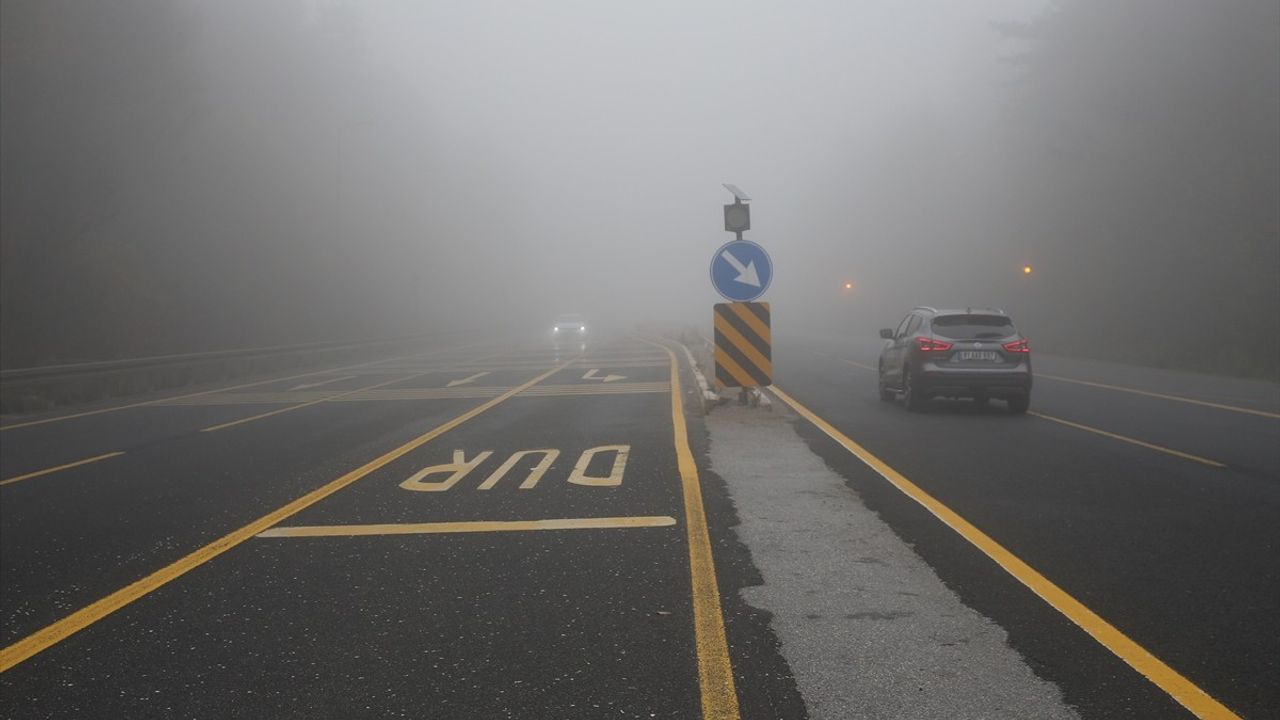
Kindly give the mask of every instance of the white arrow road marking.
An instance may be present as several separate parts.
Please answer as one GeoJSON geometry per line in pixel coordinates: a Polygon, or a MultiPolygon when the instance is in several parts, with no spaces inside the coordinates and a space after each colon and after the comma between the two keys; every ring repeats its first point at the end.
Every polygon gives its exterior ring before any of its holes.
{"type": "Polygon", "coordinates": [[[452,388],[453,387],[468,384],[480,378],[490,374],[490,371],[480,372],[466,378],[455,380],[448,382],[446,387],[452,388]]]}
{"type": "Polygon", "coordinates": [[[336,382],[353,378],[357,376],[352,375],[343,377],[333,378],[317,382],[300,384],[289,389],[289,391],[293,391],[313,388],[336,382]]]}
{"type": "Polygon", "coordinates": [[[601,380],[606,383],[624,379],[626,379],[626,376],[610,374],[599,378],[596,374],[599,370],[598,368],[593,368],[583,375],[582,379],[587,380],[601,380]]]}
{"type": "Polygon", "coordinates": [[[721,255],[733,268],[738,274],[734,281],[756,287],[762,287],[753,261],[750,261],[744,266],[739,259],[732,254],[729,250],[724,250],[721,255]]]}

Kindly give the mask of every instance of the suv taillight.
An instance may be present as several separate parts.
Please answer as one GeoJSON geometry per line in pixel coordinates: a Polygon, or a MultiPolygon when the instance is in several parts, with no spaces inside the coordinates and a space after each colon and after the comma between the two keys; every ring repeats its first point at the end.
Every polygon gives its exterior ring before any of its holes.
{"type": "Polygon", "coordinates": [[[1013,353],[1030,353],[1029,340],[1025,339],[1019,340],[1003,344],[1002,346],[1005,351],[1013,353]]]}
{"type": "Polygon", "coordinates": [[[919,350],[923,352],[942,352],[950,350],[954,345],[951,343],[922,337],[915,339],[919,350]]]}

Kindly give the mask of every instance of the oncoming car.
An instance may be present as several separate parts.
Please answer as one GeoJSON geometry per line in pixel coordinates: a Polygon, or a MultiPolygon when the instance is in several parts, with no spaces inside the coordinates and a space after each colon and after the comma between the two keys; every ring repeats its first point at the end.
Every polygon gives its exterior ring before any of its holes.
{"type": "Polygon", "coordinates": [[[558,337],[571,336],[584,336],[587,330],[585,319],[580,314],[563,314],[556,318],[553,325],[553,335],[558,337]]]}
{"type": "Polygon", "coordinates": [[[893,401],[900,392],[909,411],[919,411],[929,399],[936,397],[966,397],[983,404],[990,398],[1004,399],[1011,413],[1024,414],[1029,407],[1032,384],[1032,374],[1029,341],[1019,333],[1008,316],[999,309],[963,309],[943,310],[922,306],[910,311],[896,329],[882,329],[879,336],[889,341],[882,350],[879,361],[879,391],[882,400],[893,401]]]}

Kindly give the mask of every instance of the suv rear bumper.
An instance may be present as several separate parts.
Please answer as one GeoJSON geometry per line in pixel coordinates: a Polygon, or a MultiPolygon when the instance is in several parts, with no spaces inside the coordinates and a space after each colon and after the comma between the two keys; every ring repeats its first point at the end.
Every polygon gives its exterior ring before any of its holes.
{"type": "Polygon", "coordinates": [[[919,376],[919,391],[928,396],[945,396],[970,397],[980,394],[992,397],[1004,397],[1028,394],[1032,386],[1032,375],[1030,369],[1026,367],[991,369],[987,370],[975,369],[940,369],[935,365],[926,365],[919,376]]]}

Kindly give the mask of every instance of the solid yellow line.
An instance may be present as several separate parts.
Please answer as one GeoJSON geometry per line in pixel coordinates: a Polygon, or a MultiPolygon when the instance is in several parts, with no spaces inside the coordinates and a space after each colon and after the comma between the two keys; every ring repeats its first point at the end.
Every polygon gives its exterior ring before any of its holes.
{"type": "Polygon", "coordinates": [[[273,378],[247,383],[174,396],[70,414],[0,426],[1,431],[45,424],[139,407],[158,405],[172,401],[251,387],[271,383],[310,377],[409,358],[416,358],[448,351],[466,348],[472,345],[465,345],[460,347],[446,348],[417,355],[408,355],[379,360],[333,369],[327,369],[289,376],[273,378]]]}
{"type": "Polygon", "coordinates": [[[669,516],[642,516],[636,517],[576,518],[520,521],[472,521],[421,523],[275,527],[258,534],[259,538],[284,537],[315,537],[428,534],[593,529],[659,527],[674,526],[677,520],[669,516]]]}
{"type": "Polygon", "coordinates": [[[672,419],[676,452],[681,479],[688,540],[696,645],[698,660],[703,720],[738,720],[739,708],[725,632],[714,562],[696,463],[690,447],[684,415],[678,362],[674,353],[664,345],[643,340],[666,351],[670,366],[672,419]]]}
{"type": "Polygon", "coordinates": [[[1240,720],[1238,716],[1060,588],[990,537],[787,394],[775,386],[772,391],[798,413],[837,442],[910,498],[924,507],[936,517],[993,560],[1007,572],[1199,718],[1240,720]]]}
{"type": "Polygon", "coordinates": [[[28,479],[91,463],[126,454],[122,451],[115,451],[58,466],[45,469],[13,477],[0,481],[0,486],[6,485],[28,479]]]}
{"type": "Polygon", "coordinates": [[[1181,396],[1165,394],[1106,384],[1038,373],[1034,377],[1064,382],[1152,397],[1241,413],[1276,419],[1280,419],[1280,413],[1271,412],[1260,410],[1216,403],[1181,396]]]}
{"type": "Polygon", "coordinates": [[[1028,412],[1029,415],[1107,437],[1153,450],[1214,467],[1223,468],[1227,465],[1216,461],[1136,439],[1067,420],[1042,414],[1037,412],[1028,412]]]}
{"type": "Polygon", "coordinates": [[[257,519],[135,582],[0,650],[0,674],[7,670],[212,559],[417,448],[479,415],[570,365],[570,360],[501,395],[482,404],[423,434],[403,445],[257,519]]]}

